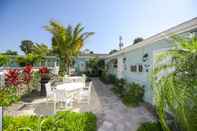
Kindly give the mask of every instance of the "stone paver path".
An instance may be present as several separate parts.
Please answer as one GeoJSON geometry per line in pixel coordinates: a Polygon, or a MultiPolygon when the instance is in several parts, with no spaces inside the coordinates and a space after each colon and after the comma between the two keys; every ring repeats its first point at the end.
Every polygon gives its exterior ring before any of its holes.
{"type": "Polygon", "coordinates": [[[96,93],[94,98],[97,98],[96,102],[94,106],[97,107],[97,112],[94,111],[96,110],[91,110],[97,115],[98,121],[98,131],[136,131],[140,124],[140,123],[148,121],[154,121],[154,117],[153,116],[144,106],[140,106],[135,108],[130,107],[126,107],[121,101],[118,97],[117,97],[111,92],[110,87],[104,84],[99,80],[97,79],[93,79],[94,89],[95,90],[94,93],[96,93]]]}

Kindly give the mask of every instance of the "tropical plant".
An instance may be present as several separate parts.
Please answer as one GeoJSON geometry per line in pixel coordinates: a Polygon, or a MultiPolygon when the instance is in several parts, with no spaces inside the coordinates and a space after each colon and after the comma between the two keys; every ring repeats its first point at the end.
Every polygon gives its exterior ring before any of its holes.
{"type": "Polygon", "coordinates": [[[32,41],[30,40],[25,40],[21,41],[21,46],[20,44],[21,51],[23,51],[27,56],[27,54],[32,53],[33,49],[33,45],[34,45],[32,41]]]}
{"type": "Polygon", "coordinates": [[[5,75],[5,81],[7,85],[12,86],[18,86],[21,82],[19,75],[19,70],[17,69],[11,69],[7,71],[5,75]]]}
{"type": "Polygon", "coordinates": [[[176,36],[171,40],[175,44],[174,48],[164,52],[159,53],[156,59],[156,63],[152,75],[152,81],[154,94],[154,98],[156,109],[158,114],[163,128],[168,131],[170,130],[168,125],[166,113],[165,114],[166,108],[174,117],[179,126],[184,130],[189,131],[195,131],[197,128],[197,70],[197,37],[187,38],[176,36]]]}
{"type": "Polygon", "coordinates": [[[5,55],[0,55],[0,67],[9,63],[9,56],[5,55]]]}
{"type": "Polygon", "coordinates": [[[26,84],[28,89],[28,93],[30,93],[30,83],[32,79],[32,75],[33,71],[32,69],[32,65],[26,65],[23,70],[23,71],[22,75],[23,73],[23,78],[22,78],[24,83],[26,84]]]}
{"type": "Polygon", "coordinates": [[[122,79],[117,79],[114,84],[112,90],[114,93],[121,97],[122,97],[126,94],[126,90],[128,87],[128,82],[127,84],[126,80],[122,79]]]}
{"type": "Polygon", "coordinates": [[[42,76],[49,73],[48,68],[46,67],[40,67],[39,70],[39,72],[41,75],[42,76]]]}
{"type": "Polygon", "coordinates": [[[103,72],[105,65],[104,60],[96,58],[92,59],[91,59],[87,62],[87,66],[88,70],[87,68],[88,72],[88,75],[91,76],[95,77],[96,76],[101,76],[102,71],[103,72]]]}
{"type": "Polygon", "coordinates": [[[144,124],[143,122],[137,130],[138,131],[163,131],[163,130],[160,123],[158,122],[145,122],[144,124]]]}
{"type": "Polygon", "coordinates": [[[58,55],[60,63],[59,74],[59,75],[63,76],[66,74],[64,73],[69,73],[69,67],[75,57],[80,53],[80,50],[83,46],[85,38],[86,39],[91,35],[93,35],[93,32],[83,32],[84,29],[85,28],[80,25],[82,24],[77,24],[74,28],[71,26],[64,27],[64,26],[55,21],[50,21],[50,24],[47,26],[45,26],[45,29],[51,33],[53,35],[52,40],[52,47],[55,53],[58,55]]]}
{"type": "Polygon", "coordinates": [[[20,100],[20,98],[21,97],[17,96],[16,89],[15,87],[8,87],[10,88],[6,88],[0,89],[0,106],[2,107],[6,107],[12,104],[13,103],[14,103],[20,100]]]}
{"type": "Polygon", "coordinates": [[[40,59],[44,58],[46,55],[47,57],[47,55],[49,52],[48,46],[44,44],[34,44],[32,50],[32,54],[37,55],[41,58],[40,59]]]}
{"type": "Polygon", "coordinates": [[[4,116],[3,123],[3,129],[6,131],[14,131],[20,129],[26,130],[47,131],[91,131],[96,131],[96,117],[94,114],[90,113],[79,113],[66,111],[64,112],[58,112],[57,114],[50,116],[43,117],[33,116],[20,116],[14,117],[8,116],[4,116]]]}
{"type": "Polygon", "coordinates": [[[129,83],[126,89],[126,93],[124,93],[123,97],[122,95],[122,100],[125,105],[130,106],[138,106],[142,101],[143,103],[144,89],[141,85],[140,85],[136,83],[131,83],[130,85],[129,83]]]}
{"type": "Polygon", "coordinates": [[[5,74],[5,81],[7,88],[16,88],[16,95],[19,95],[19,86],[22,82],[22,80],[20,78],[20,74],[18,69],[12,69],[8,70],[5,74]]]}

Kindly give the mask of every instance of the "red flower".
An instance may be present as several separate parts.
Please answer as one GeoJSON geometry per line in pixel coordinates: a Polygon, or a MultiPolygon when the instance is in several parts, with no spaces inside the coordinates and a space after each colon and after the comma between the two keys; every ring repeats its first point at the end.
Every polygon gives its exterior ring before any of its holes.
{"type": "Polygon", "coordinates": [[[27,84],[31,81],[32,77],[32,66],[30,65],[26,65],[23,70],[23,81],[27,84]]]}
{"type": "Polygon", "coordinates": [[[48,73],[49,72],[47,67],[41,67],[39,70],[40,74],[43,75],[48,73]]]}
{"type": "Polygon", "coordinates": [[[32,65],[28,64],[30,65],[26,65],[23,70],[24,74],[25,73],[31,74],[32,72],[32,65]]]}
{"type": "Polygon", "coordinates": [[[19,70],[17,69],[11,69],[7,71],[5,75],[5,79],[7,84],[9,85],[13,85],[16,86],[20,84],[21,82],[19,76],[19,70]]]}

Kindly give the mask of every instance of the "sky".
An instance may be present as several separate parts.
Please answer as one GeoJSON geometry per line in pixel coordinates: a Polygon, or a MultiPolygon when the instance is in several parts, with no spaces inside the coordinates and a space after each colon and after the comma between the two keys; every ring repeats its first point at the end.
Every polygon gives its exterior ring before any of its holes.
{"type": "Polygon", "coordinates": [[[51,19],[56,20],[66,26],[69,25],[75,25],[80,22],[85,27],[85,31],[95,32],[95,35],[85,41],[84,49],[89,49],[96,53],[108,53],[112,49],[118,49],[119,37],[121,35],[123,39],[124,47],[132,44],[133,38],[140,37],[146,38],[158,33],[183,22],[191,19],[197,16],[197,0],[0,0],[0,53],[9,49],[15,50],[21,53],[19,46],[22,40],[31,40],[36,43],[42,43],[47,44],[50,48],[51,44],[51,34],[44,29],[43,26],[48,25],[51,19]]]}

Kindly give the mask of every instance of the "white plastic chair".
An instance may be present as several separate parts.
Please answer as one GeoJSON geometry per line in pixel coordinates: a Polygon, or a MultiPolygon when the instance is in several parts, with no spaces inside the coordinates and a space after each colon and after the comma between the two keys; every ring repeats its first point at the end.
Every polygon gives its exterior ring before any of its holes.
{"type": "Polygon", "coordinates": [[[49,82],[45,84],[46,92],[47,103],[48,101],[49,103],[49,99],[54,99],[54,93],[51,87],[51,83],[49,82]]]}
{"type": "Polygon", "coordinates": [[[84,88],[81,90],[79,95],[80,95],[79,99],[80,103],[85,103],[90,104],[91,94],[92,82],[90,82],[88,86],[85,88],[84,88]]]}
{"type": "Polygon", "coordinates": [[[72,106],[72,96],[70,97],[67,96],[65,91],[63,90],[54,90],[55,96],[55,97],[54,101],[55,99],[54,104],[54,110],[56,113],[56,104],[58,103],[62,104],[63,103],[65,108],[71,106],[72,106]]]}

